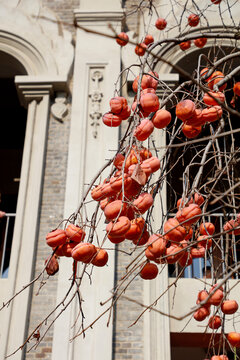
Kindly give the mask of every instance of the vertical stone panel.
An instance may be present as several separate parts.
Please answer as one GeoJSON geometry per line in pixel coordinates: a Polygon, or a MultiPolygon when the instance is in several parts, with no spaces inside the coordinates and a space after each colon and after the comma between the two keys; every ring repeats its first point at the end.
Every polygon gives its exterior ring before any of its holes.
{"type": "Polygon", "coordinates": [[[98,133],[98,128],[100,125],[103,112],[102,105],[102,99],[104,95],[103,92],[103,85],[102,85],[104,78],[105,74],[105,70],[103,66],[91,65],[89,67],[89,82],[88,105],[88,121],[92,129],[92,136],[97,139],[98,133]]]}
{"type": "MultiPolygon", "coordinates": [[[[66,216],[75,210],[81,200],[88,185],[99,170],[111,155],[111,151],[117,149],[118,129],[106,127],[101,120],[101,113],[108,111],[108,100],[112,97],[114,82],[120,72],[120,49],[113,40],[106,37],[84,32],[82,29],[78,29],[77,33],[72,110],[66,190],[65,212],[66,216]]],[[[105,360],[112,360],[112,323],[106,328],[107,315],[94,325],[92,330],[88,331],[84,340],[80,335],[74,342],[69,344],[69,339],[78,332],[81,324],[81,318],[74,324],[78,310],[78,302],[74,300],[55,325],[52,359],[57,359],[61,356],[70,360],[82,357],[94,360],[101,358],[105,360]]],[[[94,269],[91,285],[87,276],[81,285],[81,295],[84,300],[83,306],[85,318],[84,323],[85,327],[95,320],[104,309],[99,303],[109,297],[110,290],[113,286],[114,266],[114,254],[112,250],[109,255],[108,267],[101,269],[94,269]]],[[[75,10],[76,22],[80,25],[101,32],[110,32],[107,23],[112,21],[118,28],[122,14],[118,7],[115,11],[75,10]]],[[[66,290],[66,279],[71,270],[67,260],[60,268],[57,297],[60,301],[66,290]]],[[[92,200],[84,210],[84,214],[90,219],[96,206],[92,200]]],[[[105,233],[105,225],[102,221],[98,231],[99,241],[101,242],[105,233]]]]}

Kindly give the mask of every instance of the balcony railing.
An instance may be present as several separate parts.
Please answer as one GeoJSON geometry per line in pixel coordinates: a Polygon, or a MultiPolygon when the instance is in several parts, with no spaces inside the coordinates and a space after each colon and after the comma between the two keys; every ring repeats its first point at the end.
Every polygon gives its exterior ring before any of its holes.
{"type": "MultiPolygon", "coordinates": [[[[225,259],[226,253],[225,254],[226,244],[226,235],[218,235],[220,236],[214,240],[218,242],[219,246],[215,246],[213,241],[213,246],[208,250],[206,258],[199,258],[193,259],[192,265],[185,268],[182,277],[187,278],[199,278],[210,277],[214,277],[214,271],[216,271],[220,274],[225,273],[226,267],[225,259]],[[209,274],[205,273],[206,268],[209,272],[209,274]]],[[[210,222],[214,223],[216,229],[215,233],[221,233],[225,222],[224,215],[221,213],[214,213],[210,215],[205,217],[205,222],[210,222]]],[[[237,248],[236,244],[239,237],[232,235],[228,235],[232,238],[231,255],[231,262],[234,263],[238,262],[237,255],[237,248]]],[[[170,272],[170,277],[177,277],[182,269],[176,264],[175,270],[170,272]]],[[[228,218],[234,218],[234,214],[229,214],[228,218]]],[[[235,274],[235,279],[238,279],[239,277],[238,273],[235,274]]],[[[176,214],[170,214],[169,218],[170,217],[176,214]]]]}
{"type": "Polygon", "coordinates": [[[6,278],[8,277],[8,273],[10,258],[12,242],[13,232],[16,214],[14,213],[7,213],[5,214],[7,215],[0,219],[0,278],[6,278]]]}

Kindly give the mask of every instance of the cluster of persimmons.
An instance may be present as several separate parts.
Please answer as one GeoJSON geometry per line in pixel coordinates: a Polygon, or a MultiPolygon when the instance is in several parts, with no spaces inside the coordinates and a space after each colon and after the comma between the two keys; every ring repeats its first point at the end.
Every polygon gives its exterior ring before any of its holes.
{"type": "MultiPolygon", "coordinates": [[[[202,126],[208,123],[212,123],[221,119],[223,114],[223,110],[221,105],[225,102],[224,90],[228,84],[221,85],[218,91],[214,91],[214,86],[218,84],[224,77],[223,73],[219,71],[214,71],[208,68],[204,68],[201,72],[201,78],[204,83],[206,82],[206,91],[203,96],[201,101],[202,105],[196,104],[191,99],[185,99],[177,103],[175,111],[177,118],[183,122],[182,127],[182,132],[186,137],[191,139],[197,137],[201,132],[202,126]]],[[[164,109],[160,109],[160,103],[156,91],[158,84],[159,75],[155,72],[150,72],[143,75],[140,85],[140,96],[138,101],[136,94],[131,107],[133,114],[136,113],[140,116],[141,120],[137,127],[135,128],[134,133],[135,138],[139,141],[143,141],[149,138],[155,128],[160,129],[166,128],[170,124],[172,116],[170,112],[164,109]]],[[[124,97],[117,96],[110,100],[110,111],[104,114],[103,119],[104,124],[111,127],[116,127],[120,126],[123,120],[127,120],[131,113],[130,107],[124,97]]],[[[240,96],[240,83],[236,82],[233,89],[235,96],[240,96]]],[[[134,81],[132,87],[134,92],[137,93],[138,90],[139,76],[137,76],[134,81]]]]}
{"type": "MultiPolygon", "coordinates": [[[[136,45],[135,49],[135,53],[139,56],[143,56],[150,45],[154,42],[154,38],[151,34],[147,34],[144,39],[143,41],[136,45]]],[[[187,21],[187,25],[191,27],[196,27],[198,26],[200,22],[200,18],[198,14],[193,13],[188,16],[187,21]]],[[[129,37],[128,36],[125,32],[122,32],[117,35],[116,42],[121,46],[125,46],[127,45],[129,41],[129,37]]],[[[156,23],[155,21],[155,26],[158,30],[162,31],[167,27],[167,23],[166,19],[162,18],[157,18],[156,23]]],[[[199,48],[203,48],[206,44],[207,42],[207,38],[203,37],[201,37],[194,40],[194,45],[199,48]]],[[[184,51],[190,48],[191,46],[191,41],[190,40],[179,43],[179,47],[184,51]]],[[[221,3],[222,0],[210,0],[213,4],[217,5],[221,3]]]]}
{"type": "MultiPolygon", "coordinates": [[[[224,300],[225,297],[223,288],[221,285],[220,287],[216,284],[210,288],[209,292],[206,290],[199,291],[196,303],[198,304],[203,302],[204,303],[194,314],[194,319],[197,321],[202,321],[206,319],[210,314],[210,307],[215,305],[214,315],[210,317],[208,323],[208,327],[214,330],[216,330],[223,325],[223,316],[235,314],[238,309],[238,303],[234,300],[224,300]],[[218,311],[219,315],[215,315],[218,311]]],[[[234,332],[228,333],[227,337],[228,343],[233,347],[240,347],[240,333],[234,332]]],[[[228,357],[225,355],[215,355],[211,357],[211,360],[228,360],[228,357]]]]}
{"type": "MultiPolygon", "coordinates": [[[[155,278],[159,272],[156,263],[178,263],[184,267],[189,266],[195,257],[205,257],[206,250],[212,246],[212,237],[216,227],[211,223],[203,222],[198,229],[194,229],[202,213],[200,206],[204,203],[203,195],[196,193],[187,203],[180,199],[177,205],[179,209],[175,216],[167,220],[163,228],[165,234],[154,234],[150,236],[143,215],[153,204],[154,199],[151,193],[146,192],[144,188],[150,176],[160,168],[160,160],[140,144],[125,148],[125,153],[118,153],[115,157],[113,162],[115,169],[111,175],[91,191],[92,200],[98,201],[108,223],[106,227],[106,234],[111,243],[118,244],[126,239],[132,241],[134,245],[146,247],[145,252],[147,262],[142,268],[140,274],[142,278],[147,279],[155,278]]],[[[137,143],[147,140],[155,128],[164,129],[170,124],[172,116],[170,112],[161,108],[156,91],[160,79],[156,72],[149,72],[140,77],[136,76],[132,86],[133,91],[137,94],[131,107],[124,97],[116,96],[110,100],[110,111],[104,114],[102,120],[105,125],[111,127],[119,127],[123,121],[127,120],[133,115],[138,115],[138,122],[133,129],[133,137],[137,143]]],[[[222,72],[205,67],[200,74],[200,79],[208,90],[204,94],[201,102],[205,108],[196,105],[191,99],[184,99],[177,104],[175,109],[176,117],[182,121],[182,131],[187,138],[193,138],[199,135],[203,125],[221,119],[223,112],[221,105],[225,100],[224,92],[226,84],[221,85],[218,89],[218,82],[225,78],[222,72]]],[[[46,236],[47,244],[55,250],[55,256],[51,260],[57,262],[56,256],[66,256],[85,263],[90,263],[96,266],[105,266],[108,260],[107,251],[92,244],[84,241],[85,234],[84,229],[71,223],[65,230],[58,229],[51,232],[46,236]]],[[[144,37],[144,42],[136,46],[135,52],[140,56],[139,49],[145,49],[154,42],[153,36],[149,34],[144,37]]],[[[188,18],[188,25],[195,28],[201,20],[197,14],[190,14],[188,18]]],[[[230,220],[223,229],[236,234],[235,226],[238,226],[238,220],[230,220]]],[[[124,46],[129,42],[127,34],[121,32],[116,40],[119,45],[124,46]]],[[[157,29],[164,30],[168,22],[162,18],[157,18],[155,25],[157,29]]],[[[201,47],[206,43],[206,39],[200,38],[195,40],[195,45],[201,47]]],[[[240,83],[236,83],[233,89],[235,95],[240,96],[240,83]]],[[[218,4],[222,1],[210,0],[214,4],[218,4]]]]}
{"type": "Polygon", "coordinates": [[[57,257],[65,256],[84,263],[90,263],[96,266],[101,267],[107,264],[108,258],[108,254],[106,250],[97,247],[91,243],[87,242],[83,242],[85,236],[85,232],[82,228],[77,225],[69,224],[65,230],[61,229],[56,229],[47,234],[46,239],[47,244],[54,250],[54,254],[51,258],[46,260],[47,265],[46,270],[49,275],[54,275],[58,271],[59,267],[57,257]]]}
{"type": "MultiPolygon", "coordinates": [[[[161,161],[142,145],[134,145],[130,148],[126,148],[125,153],[118,153],[115,157],[113,163],[115,168],[114,173],[91,191],[92,200],[98,201],[108,223],[106,227],[106,233],[109,240],[116,244],[126,240],[131,240],[136,246],[146,246],[145,254],[148,260],[158,263],[179,263],[182,267],[190,266],[193,258],[205,257],[206,250],[213,246],[211,237],[215,230],[213,223],[202,223],[199,228],[194,230],[192,226],[197,223],[201,216],[202,212],[200,207],[204,201],[203,196],[197,193],[186,203],[180,199],[177,205],[179,209],[174,218],[168,219],[164,225],[164,234],[154,234],[150,236],[143,215],[153,204],[153,195],[143,190],[151,174],[159,170],[161,161]]],[[[104,114],[102,119],[105,126],[116,127],[133,114],[137,114],[139,120],[133,130],[133,137],[139,142],[147,140],[155,128],[160,129],[166,128],[171,121],[171,113],[164,109],[160,109],[160,103],[156,91],[158,84],[158,75],[155,71],[143,75],[140,82],[139,75],[135,79],[132,86],[134,92],[140,94],[139,101],[137,94],[131,107],[124,97],[116,96],[110,100],[110,111],[104,114]]],[[[209,92],[205,93],[202,100],[206,107],[202,109],[189,99],[182,100],[176,106],[175,115],[183,122],[182,130],[186,137],[193,138],[199,134],[203,125],[220,119],[223,113],[221,103],[226,99],[223,92],[226,85],[221,86],[218,92],[212,91],[215,85],[225,77],[222,72],[204,68],[201,73],[202,79],[207,82],[209,92]]],[[[66,256],[85,263],[90,263],[96,266],[104,266],[108,260],[108,253],[103,249],[97,248],[92,243],[83,242],[85,234],[84,230],[76,225],[71,224],[64,230],[57,229],[47,234],[47,244],[53,248],[57,256],[66,256]]],[[[141,270],[140,274],[143,279],[154,279],[158,273],[157,265],[148,261],[141,270]]],[[[231,220],[225,225],[224,230],[229,231],[233,228],[233,233],[237,233],[238,220],[231,220]]],[[[237,82],[233,88],[236,95],[240,94],[240,86],[237,82]]]]}

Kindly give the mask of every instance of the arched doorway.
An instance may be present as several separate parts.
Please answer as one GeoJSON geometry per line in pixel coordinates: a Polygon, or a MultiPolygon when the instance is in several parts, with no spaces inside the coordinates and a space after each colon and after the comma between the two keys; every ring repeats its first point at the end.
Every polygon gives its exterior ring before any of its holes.
{"type": "MultiPolygon", "coordinates": [[[[205,54],[210,60],[215,61],[220,59],[224,56],[237,50],[231,42],[223,41],[222,47],[218,47],[216,43],[212,42],[205,48],[200,50],[195,48],[185,53],[181,52],[177,46],[168,49],[169,51],[162,51],[161,55],[176,67],[175,68],[167,67],[166,64],[156,64],[157,72],[168,69],[168,73],[175,73],[177,67],[187,72],[191,77],[195,72],[199,65],[201,69],[208,65],[205,58],[205,54]]],[[[197,359],[204,358],[203,349],[207,347],[199,336],[199,330],[193,322],[187,323],[188,317],[185,322],[170,321],[172,357],[177,360],[182,359],[182,353],[186,354],[192,351],[197,359]],[[193,340],[198,338],[198,342],[193,340]],[[182,342],[180,346],[180,338],[182,342]]],[[[187,146],[172,149],[170,168],[174,163],[174,170],[168,180],[169,185],[167,191],[168,209],[172,209],[172,214],[176,209],[176,201],[181,197],[184,185],[182,176],[183,170],[197,154],[191,153],[187,146]]],[[[187,279],[179,279],[176,293],[170,293],[169,300],[171,310],[173,315],[177,313],[180,314],[184,313],[184,302],[187,301],[194,304],[196,299],[190,295],[199,290],[199,281],[191,278],[209,278],[203,274],[205,269],[203,261],[206,259],[200,259],[199,265],[192,269],[187,279]]],[[[225,252],[219,249],[224,249],[224,244],[222,243],[221,247],[214,246],[209,253],[207,260],[211,266],[212,273],[220,275],[224,270],[224,260],[225,252]]],[[[216,233],[220,233],[224,222],[224,213],[230,215],[230,209],[221,207],[219,203],[213,206],[208,206],[208,210],[211,216],[206,217],[206,221],[212,221],[215,225],[216,233]],[[215,209],[220,210],[215,212],[215,209]]],[[[204,196],[205,192],[204,183],[211,182],[214,178],[214,164],[211,160],[212,152],[209,151],[206,158],[206,165],[203,173],[201,186],[204,196]]],[[[218,66],[216,70],[222,71],[227,74],[239,64],[234,58],[224,64],[218,66]]],[[[226,137],[218,140],[219,151],[223,152],[230,151],[231,143],[226,137]]],[[[228,105],[233,95],[232,89],[233,85],[233,80],[238,81],[240,79],[237,76],[229,81],[225,94],[228,105]]],[[[231,122],[231,128],[235,129],[239,128],[239,119],[232,114],[226,122],[225,131],[229,130],[227,121],[231,122]]],[[[196,160],[196,170],[192,165],[188,181],[192,182],[200,166],[196,160]]],[[[173,144],[187,143],[187,139],[179,131],[177,140],[173,144]]],[[[186,99],[192,92],[192,88],[185,86],[183,93],[186,99]]],[[[202,130],[202,137],[207,136],[212,136],[208,126],[202,130]]],[[[233,249],[233,254],[228,257],[229,261],[236,261],[237,248],[233,249]]],[[[207,142],[201,142],[201,136],[197,145],[203,152],[207,142]]],[[[180,72],[179,84],[190,79],[180,72]]],[[[239,144],[239,133],[232,135],[236,145],[239,144]]],[[[224,193],[224,179],[219,186],[218,191],[224,193]]],[[[212,134],[217,130],[218,122],[212,124],[213,129],[212,134]]],[[[199,106],[206,107],[202,101],[200,96],[199,106]]],[[[171,104],[172,111],[175,119],[175,107],[171,104]]],[[[169,284],[173,284],[175,280],[169,279],[169,284]]],[[[216,242],[223,239],[221,234],[216,242]]],[[[181,125],[181,121],[178,120],[177,127],[181,125]]],[[[238,168],[235,172],[238,180],[238,168]]],[[[177,101],[181,100],[180,94],[177,101]]],[[[175,272],[174,277],[178,276],[175,272]]]]}
{"type": "Polygon", "coordinates": [[[0,277],[7,278],[12,244],[13,231],[15,220],[17,202],[20,179],[21,166],[25,135],[27,114],[27,110],[20,105],[14,80],[15,75],[26,75],[26,71],[20,62],[13,57],[1,51],[0,52],[0,109],[2,117],[0,136],[0,164],[1,168],[0,187],[0,209],[6,213],[0,220],[0,277]]]}
{"type": "MultiPolygon", "coordinates": [[[[49,31],[50,24],[40,25],[41,20],[33,22],[31,18],[32,14],[27,15],[27,10],[23,12],[18,8],[5,7],[1,2],[0,6],[2,19],[0,34],[0,90],[5,101],[0,102],[0,108],[2,112],[2,144],[0,150],[5,149],[5,154],[0,159],[1,166],[3,161],[8,169],[7,180],[1,179],[1,187],[4,194],[0,209],[8,214],[16,214],[14,229],[11,236],[12,244],[7,244],[5,239],[6,249],[2,249],[1,262],[3,266],[1,273],[5,272],[5,277],[0,276],[0,303],[4,304],[33,279],[40,218],[39,217],[41,203],[49,118],[52,99],[57,92],[68,92],[68,76],[73,56],[73,48],[70,37],[65,38],[58,34],[58,26],[52,25],[53,31],[49,31]],[[57,42],[61,43],[58,52],[54,46],[57,42]],[[59,54],[63,50],[67,55],[63,59],[59,54]],[[7,256],[6,247],[10,249],[7,256]],[[8,259],[5,262],[5,254],[8,259]]],[[[23,343],[29,324],[27,320],[32,301],[30,287],[26,288],[14,301],[10,301],[0,314],[0,321],[2,325],[0,332],[0,359],[12,352],[23,343]]],[[[20,352],[14,356],[17,360],[25,356],[20,352]]]]}

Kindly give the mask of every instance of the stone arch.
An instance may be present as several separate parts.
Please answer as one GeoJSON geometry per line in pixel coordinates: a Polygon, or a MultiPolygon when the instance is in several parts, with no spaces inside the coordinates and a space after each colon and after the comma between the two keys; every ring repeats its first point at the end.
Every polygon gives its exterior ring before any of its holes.
{"type": "MultiPolygon", "coordinates": [[[[169,63],[177,65],[186,71],[191,75],[193,70],[196,69],[198,56],[201,54],[206,54],[216,47],[218,46],[218,42],[214,39],[208,39],[207,44],[201,49],[197,48],[194,44],[186,51],[182,51],[179,47],[179,45],[171,44],[167,44],[161,47],[160,51],[156,53],[160,58],[154,62],[154,71],[159,72],[159,77],[165,81],[171,78],[172,75],[177,72],[169,63]],[[161,61],[161,58],[170,62],[168,63],[161,61]]],[[[216,26],[209,28],[205,28],[203,31],[217,34],[225,32],[227,38],[219,39],[219,45],[223,50],[226,53],[234,48],[239,48],[239,45],[234,38],[235,32],[233,27],[224,28],[223,26],[216,26]]],[[[182,330],[186,323],[173,320],[169,322],[166,320],[164,330],[164,338],[167,343],[168,331],[172,331],[178,336],[180,332],[182,337],[186,331],[186,336],[192,337],[195,333],[199,337],[198,328],[191,324],[190,331],[188,327],[189,335],[187,334],[186,330],[182,330]]],[[[188,293],[189,285],[193,289],[198,286],[190,279],[183,279],[178,284],[178,295],[174,295],[174,313],[181,313],[182,308],[181,307],[183,295],[188,293]],[[175,300],[180,298],[179,302],[175,300]]],[[[171,299],[174,294],[170,293],[169,300],[165,299],[165,302],[163,301],[162,309],[168,306],[173,310],[173,303],[171,299]]],[[[182,35],[183,36],[199,34],[199,31],[194,29],[182,35]]],[[[168,284],[172,284],[174,280],[167,279],[162,276],[162,280],[168,284]]],[[[152,287],[149,292],[157,293],[157,287],[159,284],[152,287]]],[[[150,319],[149,322],[153,323],[148,327],[152,328],[155,325],[153,319],[149,315],[150,319]]],[[[196,300],[189,295],[189,301],[192,303],[196,300]]],[[[239,62],[238,57],[233,60],[238,66],[239,62]]],[[[165,143],[166,139],[164,137],[161,146],[165,143]]],[[[164,359],[170,359],[165,354],[164,359]]],[[[169,274],[165,274],[167,278],[169,274]]]]}
{"type": "Polygon", "coordinates": [[[8,53],[0,50],[0,65],[1,63],[0,70],[0,78],[6,78],[13,77],[16,75],[27,75],[27,71],[26,69],[21,62],[14,57],[8,53]]]}
{"type": "MultiPolygon", "coordinates": [[[[193,40],[191,47],[186,51],[182,51],[179,46],[171,43],[163,46],[157,54],[161,59],[166,60],[174,65],[180,64],[184,59],[194,57],[194,58],[202,53],[205,54],[214,46],[218,45],[217,44],[215,39],[208,39],[207,44],[201,49],[197,48],[193,43],[193,40]]],[[[236,47],[236,43],[234,37],[235,33],[233,28],[229,27],[226,31],[223,27],[219,26],[214,26],[216,27],[211,27],[211,33],[216,35],[220,32],[224,32],[229,35],[229,36],[221,40],[221,47],[230,48],[236,47]]],[[[169,73],[176,72],[171,66],[163,61],[156,60],[154,63],[154,69],[159,73],[169,73]]],[[[193,30],[186,33],[185,32],[182,36],[199,34],[199,31],[193,30]]],[[[206,34],[210,30],[206,28],[206,34]]]]}
{"type": "Polygon", "coordinates": [[[13,5],[8,6],[3,1],[0,5],[0,50],[14,57],[21,62],[26,70],[28,75],[35,76],[43,76],[50,75],[51,77],[60,75],[64,76],[68,76],[73,61],[74,49],[72,43],[72,37],[70,33],[62,28],[61,24],[54,13],[49,10],[38,5],[38,9],[34,11],[26,5],[26,11],[13,5]]]}
{"type": "Polygon", "coordinates": [[[39,75],[44,74],[52,70],[56,71],[53,59],[49,59],[48,55],[48,62],[43,52],[34,44],[15,33],[0,29],[0,51],[4,52],[10,55],[18,60],[23,66],[26,70],[28,75],[39,75]]]}
{"type": "MultiPolygon", "coordinates": [[[[153,65],[151,69],[159,74],[159,79],[168,84],[169,88],[175,88],[179,81],[177,71],[169,63],[182,67],[186,71],[191,74],[194,69],[194,59],[198,58],[199,54],[208,52],[217,42],[213,39],[209,39],[203,50],[198,48],[194,44],[186,51],[182,51],[177,44],[167,43],[161,46],[160,51],[155,47],[155,52],[160,59],[153,60],[153,65]],[[187,66],[184,62],[188,59],[190,60],[187,66]],[[168,63],[160,60],[166,60],[168,63]]],[[[163,358],[166,360],[170,360],[171,356],[170,349],[170,333],[174,328],[176,333],[181,332],[184,327],[184,323],[170,320],[166,317],[160,317],[156,322],[156,318],[151,312],[144,314],[144,329],[146,329],[144,336],[144,345],[146,353],[145,358],[153,360],[154,359],[163,358]],[[154,342],[155,335],[159,339],[159,343],[154,342]],[[153,338],[148,334],[154,334],[153,338]]],[[[161,273],[160,280],[156,284],[144,282],[144,291],[145,303],[152,303],[158,294],[164,292],[168,285],[173,283],[173,280],[169,279],[168,272],[165,268],[161,273]]],[[[222,47],[227,51],[230,48],[238,47],[234,38],[235,31],[231,26],[226,29],[221,26],[212,26],[210,32],[216,34],[225,31],[226,38],[220,41],[222,47]]],[[[172,308],[173,304],[171,300],[171,294],[166,293],[158,302],[158,309],[166,313],[172,308]]],[[[187,294],[189,285],[194,286],[198,286],[191,282],[192,279],[184,279],[178,283],[178,291],[182,294],[187,294]]],[[[166,139],[164,131],[162,135],[158,135],[155,139],[155,146],[161,147],[166,144],[166,139]]],[[[167,189],[165,187],[162,193],[162,200],[166,205],[167,199],[167,189]]],[[[181,35],[182,36],[199,34],[199,30],[195,29],[181,35]]],[[[182,297],[174,313],[180,312],[182,297]]],[[[192,328],[191,333],[197,332],[197,328],[192,328]]],[[[155,199],[155,208],[160,209],[157,204],[155,199]]],[[[209,32],[209,28],[205,28],[204,31],[209,32]]],[[[195,298],[190,300],[194,302],[195,298]]],[[[236,57],[236,62],[239,60],[236,57]]],[[[164,96],[167,96],[165,91],[164,96]]],[[[161,90],[159,92],[161,96],[161,90]]],[[[159,217],[159,209],[158,214],[159,217]]]]}

